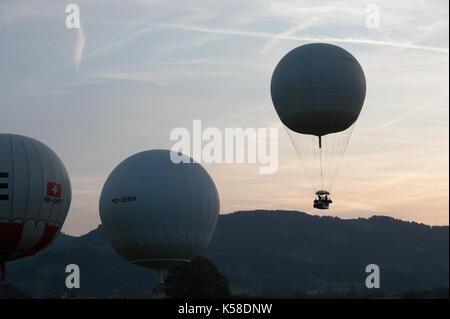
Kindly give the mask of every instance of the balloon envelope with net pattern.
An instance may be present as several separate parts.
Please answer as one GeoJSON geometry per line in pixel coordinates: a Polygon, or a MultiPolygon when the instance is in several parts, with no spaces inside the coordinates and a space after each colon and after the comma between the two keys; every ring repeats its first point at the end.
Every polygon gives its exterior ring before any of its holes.
{"type": "MultiPolygon", "coordinates": [[[[364,72],[361,66],[354,56],[344,49],[334,45],[323,43],[313,43],[300,46],[292,50],[281,59],[273,73],[271,83],[271,95],[276,112],[283,123],[305,169],[307,176],[316,192],[331,190],[341,160],[343,156],[353,129],[354,124],[359,116],[363,105],[366,93],[366,84],[364,72]]],[[[314,204],[314,208],[327,209],[331,201],[328,194],[315,194],[318,196],[314,204]]]]}

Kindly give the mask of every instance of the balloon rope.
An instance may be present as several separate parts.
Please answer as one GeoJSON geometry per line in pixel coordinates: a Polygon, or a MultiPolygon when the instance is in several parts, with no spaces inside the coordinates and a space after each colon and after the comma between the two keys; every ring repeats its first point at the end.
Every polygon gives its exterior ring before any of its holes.
{"type": "Polygon", "coordinates": [[[333,174],[331,174],[330,188],[330,190],[333,185],[340,167],[340,164],[342,160],[347,148],[353,132],[354,128],[357,124],[355,122],[350,128],[345,131],[344,130],[345,135],[343,135],[343,137],[339,142],[341,143],[338,145],[338,149],[340,150],[337,154],[337,158],[335,166],[336,166],[333,170],[333,174]]]}
{"type": "Polygon", "coordinates": [[[322,152],[322,148],[321,146],[319,150],[320,162],[320,174],[321,182],[321,186],[322,190],[324,188],[323,177],[323,167],[322,152]]]}
{"type": "MultiPolygon", "coordinates": [[[[295,133],[290,130],[290,129],[283,125],[298,156],[303,167],[307,177],[315,192],[317,191],[315,184],[314,184],[312,176],[311,176],[309,171],[308,171],[306,163],[305,164],[302,154],[302,150],[300,149],[303,149],[302,144],[302,143],[296,141],[296,137],[300,139],[300,135],[299,133],[297,137],[295,133]]],[[[305,149],[303,151],[306,151],[306,147],[305,149]]]]}

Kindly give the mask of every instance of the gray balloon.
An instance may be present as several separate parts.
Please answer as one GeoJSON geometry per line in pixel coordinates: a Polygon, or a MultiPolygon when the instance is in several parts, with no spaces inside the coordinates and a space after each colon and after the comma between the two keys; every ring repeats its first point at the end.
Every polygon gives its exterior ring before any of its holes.
{"type": "Polygon", "coordinates": [[[150,150],[133,155],[122,162],[114,169],[105,182],[101,195],[99,206],[100,216],[104,229],[111,244],[116,252],[131,263],[157,270],[169,269],[189,261],[200,254],[208,245],[213,235],[216,225],[220,207],[218,194],[215,184],[205,169],[199,163],[184,163],[176,164],[172,162],[170,157],[171,151],[165,150],[150,150]]]}
{"type": "Polygon", "coordinates": [[[284,56],[274,70],[271,82],[271,95],[274,106],[282,122],[290,129],[298,133],[321,136],[342,131],[348,128],[357,120],[364,102],[366,91],[366,83],[364,73],[358,61],[347,51],[337,46],[323,43],[314,43],[297,47],[284,56]]]}

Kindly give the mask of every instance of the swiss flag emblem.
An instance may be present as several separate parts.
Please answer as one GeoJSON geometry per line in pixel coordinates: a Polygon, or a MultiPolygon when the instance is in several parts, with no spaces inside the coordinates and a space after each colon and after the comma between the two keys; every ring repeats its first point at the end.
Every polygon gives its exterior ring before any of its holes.
{"type": "Polygon", "coordinates": [[[62,187],[61,184],[51,182],[47,182],[47,196],[57,198],[61,198],[62,187]]]}

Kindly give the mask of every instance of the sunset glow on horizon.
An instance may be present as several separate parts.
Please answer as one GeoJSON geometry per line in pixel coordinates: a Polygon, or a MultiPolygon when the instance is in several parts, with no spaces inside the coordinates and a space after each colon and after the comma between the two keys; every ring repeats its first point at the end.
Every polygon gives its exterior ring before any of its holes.
{"type": "Polygon", "coordinates": [[[70,175],[73,192],[72,204],[62,231],[73,236],[87,233],[99,224],[98,201],[103,184],[114,167],[132,154],[149,149],[170,149],[174,143],[170,138],[171,131],[178,126],[192,132],[194,120],[201,120],[203,129],[213,127],[224,133],[226,128],[278,128],[278,170],[273,174],[259,174],[260,163],[203,164],[215,182],[220,197],[221,215],[243,210],[295,210],[314,215],[330,215],[345,219],[381,215],[432,225],[449,225],[449,86],[448,1],[378,1],[380,26],[372,28],[367,25],[367,3],[352,0],[340,5],[332,1],[191,1],[187,2],[139,0],[127,2],[79,1],[82,28],[78,31],[65,28],[65,3],[41,0],[25,5],[20,2],[0,3],[1,88],[0,103],[0,132],[29,136],[44,142],[61,157],[70,175]],[[312,42],[326,42],[340,46],[354,55],[364,69],[367,85],[366,99],[331,192],[334,203],[328,211],[313,210],[314,192],[293,146],[272,104],[270,86],[272,73],[279,60],[293,48],[312,42]]]}

